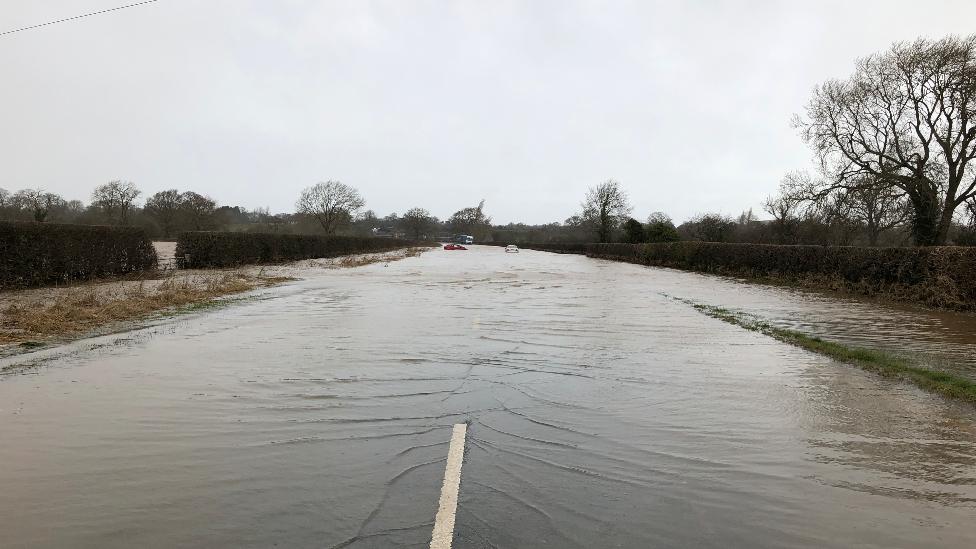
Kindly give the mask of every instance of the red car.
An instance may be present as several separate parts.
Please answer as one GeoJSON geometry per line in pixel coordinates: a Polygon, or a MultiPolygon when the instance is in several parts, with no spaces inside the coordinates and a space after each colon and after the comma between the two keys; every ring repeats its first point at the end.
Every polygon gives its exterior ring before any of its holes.
{"type": "Polygon", "coordinates": [[[467,250],[467,248],[459,244],[451,243],[446,245],[442,248],[445,250],[467,250]]]}

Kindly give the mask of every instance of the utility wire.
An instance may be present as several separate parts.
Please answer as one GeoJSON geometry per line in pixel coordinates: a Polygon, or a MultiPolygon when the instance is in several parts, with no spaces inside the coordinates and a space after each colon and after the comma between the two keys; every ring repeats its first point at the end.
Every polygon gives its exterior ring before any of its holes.
{"type": "Polygon", "coordinates": [[[159,0],[147,0],[139,2],[116,7],[66,18],[35,25],[2,32],[0,32],[0,36],[6,35],[14,33],[38,28],[88,17],[138,6],[156,2],[159,0]]]}

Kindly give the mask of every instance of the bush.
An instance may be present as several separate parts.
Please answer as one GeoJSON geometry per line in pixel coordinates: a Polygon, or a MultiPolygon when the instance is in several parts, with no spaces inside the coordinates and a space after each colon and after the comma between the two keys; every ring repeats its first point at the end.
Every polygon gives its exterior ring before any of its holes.
{"type": "Polygon", "coordinates": [[[20,222],[0,222],[0,289],[62,283],[72,280],[82,280],[129,273],[155,268],[157,259],[153,245],[141,228],[20,222]]]}
{"type": "Polygon", "coordinates": [[[670,220],[655,220],[647,224],[645,232],[645,241],[650,243],[673,242],[678,242],[680,238],[676,228],[670,220]]]}
{"type": "Polygon", "coordinates": [[[583,253],[592,257],[720,274],[775,279],[809,286],[869,295],[881,295],[895,299],[960,310],[976,310],[976,249],[959,247],[880,248],[715,243],[684,241],[680,242],[636,245],[613,244],[566,245],[557,250],[551,247],[528,245],[533,248],[568,253],[583,253]]]}
{"type": "Polygon", "coordinates": [[[228,267],[246,264],[272,263],[295,260],[334,257],[343,255],[384,251],[412,246],[415,242],[401,239],[303,235],[263,233],[221,232],[184,232],[179,235],[177,240],[176,255],[182,268],[228,267]]]}
{"type": "Polygon", "coordinates": [[[630,217],[623,225],[624,235],[624,241],[633,244],[645,242],[644,231],[644,226],[640,222],[630,217]]]}

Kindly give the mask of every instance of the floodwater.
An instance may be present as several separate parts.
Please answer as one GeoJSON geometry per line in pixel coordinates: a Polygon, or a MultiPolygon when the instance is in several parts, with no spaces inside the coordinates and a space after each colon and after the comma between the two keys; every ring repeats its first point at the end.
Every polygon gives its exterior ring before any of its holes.
{"type": "Polygon", "coordinates": [[[146,329],[1,361],[36,365],[0,379],[0,547],[425,547],[429,541],[453,423],[469,422],[454,547],[975,547],[976,535],[976,409],[855,369],[702,315],[671,296],[737,308],[875,344],[892,341],[959,356],[962,369],[976,336],[957,330],[972,317],[945,318],[687,273],[540,252],[504,253],[501,248],[476,247],[466,252],[433,251],[402,261],[348,270],[331,270],[215,311],[171,320],[146,329]],[[835,328],[821,315],[825,310],[844,315],[835,328]],[[944,328],[927,329],[919,317],[944,328]]]}
{"type": "Polygon", "coordinates": [[[753,284],[738,279],[698,274],[669,269],[654,269],[654,286],[663,293],[750,314],[778,326],[828,338],[843,343],[908,355],[932,368],[948,370],[976,381],[976,314],[935,310],[916,306],[895,304],[825,292],[815,292],[792,288],[753,284]]]}

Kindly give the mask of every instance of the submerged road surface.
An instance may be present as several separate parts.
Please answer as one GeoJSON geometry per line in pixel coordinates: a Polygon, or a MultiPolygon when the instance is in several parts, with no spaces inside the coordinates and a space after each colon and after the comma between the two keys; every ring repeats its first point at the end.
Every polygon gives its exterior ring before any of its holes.
{"type": "MultiPolygon", "coordinates": [[[[454,547],[976,547],[976,413],[972,406],[954,403],[715,320],[663,294],[712,302],[773,295],[779,303],[789,291],[739,285],[724,279],[539,252],[505,253],[499,248],[475,247],[466,253],[435,250],[400,262],[322,273],[304,281],[267,291],[254,299],[115,337],[100,338],[0,363],[35,363],[35,367],[0,377],[0,547],[427,547],[431,538],[454,424],[468,424],[456,517],[454,547]]],[[[874,325],[861,309],[860,333],[871,334],[874,325]]],[[[892,326],[891,315],[878,313],[878,325],[892,326]]]]}

